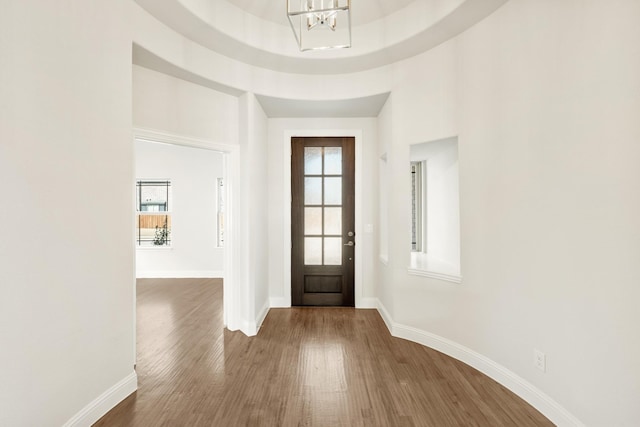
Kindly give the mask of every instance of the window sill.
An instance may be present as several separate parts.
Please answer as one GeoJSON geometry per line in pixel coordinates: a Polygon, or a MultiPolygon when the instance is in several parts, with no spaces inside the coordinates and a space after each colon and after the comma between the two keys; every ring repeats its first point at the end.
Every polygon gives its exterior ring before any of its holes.
{"type": "Polygon", "coordinates": [[[461,283],[462,279],[459,268],[443,261],[430,257],[427,254],[414,252],[411,255],[411,262],[408,269],[408,273],[411,275],[432,278],[447,281],[454,283],[461,283]]]}
{"type": "Polygon", "coordinates": [[[136,246],[136,250],[149,251],[160,251],[171,250],[174,248],[171,246],[136,246]]]}

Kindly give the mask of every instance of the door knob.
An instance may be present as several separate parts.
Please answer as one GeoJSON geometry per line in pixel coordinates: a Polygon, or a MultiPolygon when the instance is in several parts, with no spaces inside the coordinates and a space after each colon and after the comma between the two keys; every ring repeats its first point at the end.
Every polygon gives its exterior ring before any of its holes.
{"type": "Polygon", "coordinates": [[[343,245],[345,246],[355,246],[355,243],[353,241],[349,241],[345,244],[343,245]]]}

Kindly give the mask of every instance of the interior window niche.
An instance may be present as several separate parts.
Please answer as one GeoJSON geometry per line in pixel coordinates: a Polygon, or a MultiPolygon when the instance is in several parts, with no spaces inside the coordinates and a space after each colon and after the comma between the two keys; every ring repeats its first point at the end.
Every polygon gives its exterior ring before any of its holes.
{"type": "Polygon", "coordinates": [[[409,269],[410,274],[430,277],[457,283],[461,283],[460,264],[459,185],[458,141],[456,137],[410,145],[411,201],[411,259],[409,269]]]}

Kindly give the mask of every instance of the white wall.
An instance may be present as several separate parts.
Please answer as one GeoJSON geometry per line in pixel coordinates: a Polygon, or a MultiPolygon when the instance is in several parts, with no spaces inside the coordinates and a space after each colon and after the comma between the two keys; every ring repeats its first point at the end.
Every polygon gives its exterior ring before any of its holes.
{"type": "Polygon", "coordinates": [[[376,293],[376,277],[374,270],[378,257],[378,246],[374,232],[365,232],[365,225],[370,224],[375,228],[377,224],[377,173],[378,165],[376,120],[372,118],[350,119],[268,119],[268,182],[269,188],[268,211],[269,245],[269,289],[273,306],[287,306],[291,304],[290,273],[290,249],[286,251],[287,241],[290,246],[290,134],[313,136],[336,136],[348,131],[359,131],[362,136],[361,147],[356,140],[356,186],[361,185],[361,197],[356,199],[356,243],[361,251],[362,259],[356,260],[356,273],[362,284],[360,291],[356,296],[356,305],[360,301],[363,306],[369,306],[376,293]]]}
{"type": "MultiPolygon", "coordinates": [[[[377,273],[380,280],[378,293],[380,309],[389,325],[394,322],[429,331],[425,317],[430,318],[441,312],[437,305],[442,295],[426,296],[424,283],[430,280],[408,275],[411,256],[410,244],[411,234],[411,190],[409,169],[411,144],[437,140],[457,135],[456,98],[456,66],[457,60],[454,43],[448,42],[423,54],[394,65],[392,84],[394,88],[377,121],[381,133],[378,152],[387,156],[386,166],[389,181],[386,185],[388,233],[388,260],[380,262],[377,273]],[[430,307],[421,306],[423,301],[430,298],[430,307]]],[[[446,293],[452,292],[450,286],[436,280],[438,291],[446,293]]]]}
{"type": "Polygon", "coordinates": [[[633,0],[619,0],[610,2],[586,1],[513,1],[459,39],[460,143],[464,277],[485,295],[497,295],[470,311],[481,322],[476,335],[463,338],[484,354],[523,375],[588,425],[633,426],[640,420],[640,370],[637,362],[640,358],[640,312],[636,307],[640,296],[640,195],[638,184],[640,180],[640,123],[637,118],[640,105],[640,38],[640,3],[633,0]],[[547,353],[549,370],[544,375],[532,368],[531,356],[534,346],[547,353]]]}
{"type": "Polygon", "coordinates": [[[3,225],[0,255],[0,426],[60,426],[85,409],[76,421],[89,425],[104,411],[135,389],[133,304],[134,280],[131,203],[133,174],[131,134],[131,33],[128,24],[129,1],[89,2],[82,0],[51,2],[26,0],[3,2],[0,23],[0,179],[3,197],[0,221],[3,225]],[[101,396],[106,406],[89,407],[101,396]]]}
{"type": "MultiPolygon", "coordinates": [[[[216,55],[176,34],[141,11],[136,9],[136,41],[158,55],[205,78],[256,93],[294,99],[330,99],[364,96],[393,89],[376,125],[381,137],[378,154],[388,153],[388,263],[369,273],[381,280],[376,294],[397,324],[435,334],[489,359],[531,384],[588,425],[630,425],[640,417],[632,402],[640,400],[637,360],[640,345],[634,329],[640,319],[632,306],[638,295],[638,206],[638,145],[638,126],[633,113],[639,111],[637,25],[638,3],[632,0],[618,0],[611,2],[513,0],[462,36],[431,51],[389,67],[343,76],[299,76],[254,69],[216,55]],[[461,286],[408,275],[410,207],[409,177],[406,173],[410,143],[439,139],[459,135],[461,220],[461,256],[464,281],[461,286]],[[548,354],[548,371],[544,375],[531,366],[534,346],[548,354]]],[[[283,129],[337,128],[337,121],[271,119],[268,128],[269,235],[269,278],[271,298],[281,302],[285,295],[283,255],[285,196],[282,189],[286,162],[282,146],[283,129]]]]}
{"type": "Polygon", "coordinates": [[[392,269],[389,267],[390,249],[389,245],[391,240],[390,231],[395,229],[390,222],[391,201],[395,195],[392,190],[393,180],[392,166],[393,154],[391,148],[393,137],[393,102],[394,94],[392,93],[380,112],[377,121],[379,166],[378,175],[379,182],[378,193],[378,234],[377,232],[379,262],[377,270],[377,290],[376,295],[379,307],[385,307],[389,316],[394,317],[394,306],[393,299],[394,293],[392,269]]]}
{"type": "Polygon", "coordinates": [[[217,179],[224,175],[222,154],[210,150],[141,141],[135,141],[135,169],[136,179],[170,179],[172,187],[171,220],[171,248],[138,248],[136,252],[136,277],[222,277],[224,266],[224,249],[217,246],[217,179]]]}
{"type": "Polygon", "coordinates": [[[268,286],[268,242],[270,231],[267,221],[267,207],[271,192],[266,179],[267,173],[267,132],[267,118],[253,93],[248,93],[240,97],[240,120],[239,124],[241,164],[238,171],[241,177],[239,206],[233,219],[238,224],[239,232],[236,242],[238,250],[235,255],[241,266],[238,270],[242,272],[238,282],[244,308],[244,324],[239,327],[249,335],[255,335],[269,309],[268,286]]]}
{"type": "MultiPolygon", "coordinates": [[[[640,418],[639,315],[640,251],[639,130],[640,88],[639,4],[636,0],[590,1],[513,0],[457,39],[394,66],[341,76],[288,75],[246,66],[210,52],[157,22],[134,3],[115,0],[107,6],[76,0],[54,5],[28,0],[5,4],[0,19],[0,135],[0,172],[8,208],[0,212],[2,224],[28,224],[24,227],[7,227],[0,247],[2,363],[0,399],[9,409],[0,413],[0,425],[60,425],[129,374],[133,363],[133,296],[131,92],[131,40],[195,74],[244,90],[290,99],[333,99],[361,97],[393,90],[379,120],[267,120],[267,178],[256,187],[269,192],[267,221],[259,220],[260,212],[247,213],[246,243],[250,241],[256,224],[268,224],[267,245],[262,234],[254,256],[269,252],[269,295],[276,300],[285,298],[283,246],[285,205],[283,133],[285,129],[362,129],[367,150],[363,161],[365,182],[377,183],[376,131],[381,133],[380,149],[388,153],[389,189],[389,261],[375,270],[376,238],[369,235],[370,265],[362,270],[380,286],[364,290],[367,296],[378,296],[395,322],[422,337],[428,332],[499,365],[544,393],[540,401],[566,424],[572,421],[562,407],[588,425],[634,426],[640,418]],[[462,285],[408,276],[410,207],[408,144],[459,135],[462,285]],[[543,374],[532,367],[533,347],[548,354],[548,370],[543,374]],[[106,189],[102,199],[78,202],[78,195],[97,187],[106,189]]],[[[235,98],[215,92],[200,99],[204,91],[133,68],[135,125],[235,144],[244,128],[251,164],[258,164],[265,120],[250,94],[242,107],[235,98]],[[222,118],[212,123],[189,114],[189,99],[198,98],[197,111],[208,110],[222,118]],[[162,82],[145,87],[156,78],[162,82]]],[[[364,188],[362,222],[375,224],[377,216],[376,189],[364,188]]],[[[251,302],[245,321],[260,311],[261,287],[246,280],[243,285],[251,302]]],[[[266,176],[261,168],[251,179],[253,184],[266,176]]],[[[250,206],[250,193],[244,194],[244,206],[250,206]]]]}
{"type": "Polygon", "coordinates": [[[134,65],[133,70],[133,121],[134,127],[157,130],[186,137],[192,137],[219,143],[238,144],[238,98],[158,72],[134,65]]]}
{"type": "Polygon", "coordinates": [[[388,126],[390,112],[393,138],[388,152],[393,175],[389,217],[389,266],[380,265],[384,296],[397,330],[442,347],[485,368],[517,388],[561,425],[634,426],[640,418],[640,368],[640,336],[637,332],[640,316],[635,303],[640,299],[640,222],[640,167],[640,123],[637,119],[640,103],[640,30],[637,24],[640,8],[637,1],[521,1],[511,1],[460,37],[416,58],[397,64],[399,80],[382,119],[388,126]],[[436,139],[459,134],[462,285],[408,275],[410,199],[408,176],[401,172],[408,162],[408,145],[416,141],[436,139]],[[546,374],[532,366],[534,347],[547,354],[546,374]]]}

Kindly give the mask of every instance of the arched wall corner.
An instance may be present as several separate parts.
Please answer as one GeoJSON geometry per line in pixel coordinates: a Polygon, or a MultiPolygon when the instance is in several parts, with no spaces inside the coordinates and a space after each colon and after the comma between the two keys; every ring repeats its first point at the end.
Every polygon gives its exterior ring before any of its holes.
{"type": "MultiPolygon", "coordinates": [[[[236,144],[199,139],[151,129],[133,128],[133,139],[209,150],[219,152],[224,155],[224,176],[226,181],[227,195],[227,220],[225,226],[225,249],[223,283],[223,308],[224,324],[230,331],[241,330],[246,334],[252,335],[243,329],[244,323],[241,314],[246,297],[235,284],[240,266],[238,262],[238,246],[235,242],[237,224],[233,220],[233,211],[237,208],[238,198],[235,191],[239,183],[240,147],[236,144]]],[[[134,324],[135,320],[135,302],[134,304],[134,324]]],[[[135,348],[135,335],[134,337],[134,352],[135,348]]]]}
{"type": "Polygon", "coordinates": [[[376,306],[392,336],[411,341],[436,350],[468,365],[488,376],[513,392],[535,408],[555,424],[560,427],[586,427],[583,423],[553,399],[532,384],[508,369],[485,356],[456,342],[432,333],[420,329],[395,322],[388,310],[379,300],[376,306]]]}

